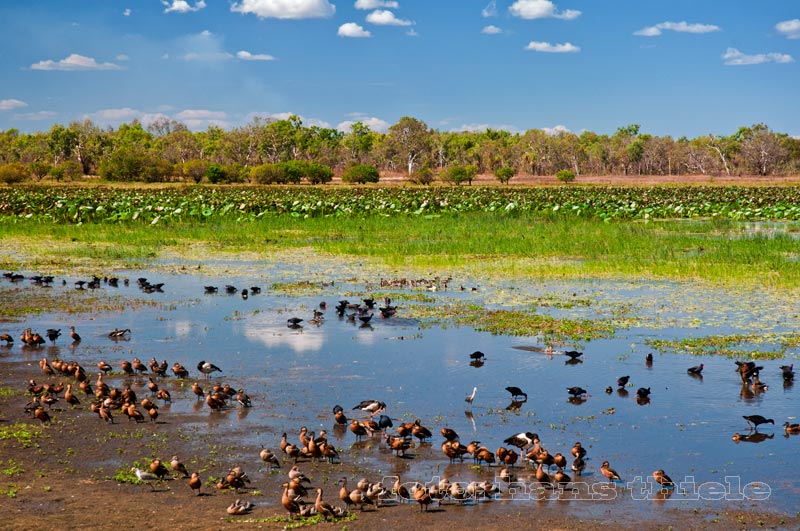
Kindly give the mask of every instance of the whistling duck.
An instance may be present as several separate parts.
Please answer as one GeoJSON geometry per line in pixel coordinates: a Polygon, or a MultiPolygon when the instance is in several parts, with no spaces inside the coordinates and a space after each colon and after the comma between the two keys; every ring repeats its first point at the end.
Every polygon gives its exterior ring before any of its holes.
{"type": "Polygon", "coordinates": [[[151,422],[156,423],[159,415],[158,410],[156,407],[152,407],[147,410],[150,418],[151,422]]]}
{"type": "Polygon", "coordinates": [[[37,332],[38,333],[33,333],[30,340],[29,345],[34,346],[42,345],[46,342],[44,338],[37,332]]]}
{"type": "Polygon", "coordinates": [[[450,428],[445,427],[441,429],[441,435],[448,441],[454,441],[460,438],[459,437],[458,435],[454,430],[450,428]]]}
{"type": "Polygon", "coordinates": [[[427,428],[421,425],[420,419],[416,419],[414,422],[414,425],[411,431],[413,436],[418,438],[422,442],[426,439],[430,439],[432,436],[432,432],[427,428]]]}
{"type": "Polygon", "coordinates": [[[398,457],[405,455],[406,450],[413,447],[413,442],[409,440],[401,437],[396,437],[392,435],[387,435],[387,445],[395,452],[398,457]]]}
{"type": "Polygon", "coordinates": [[[273,468],[280,468],[280,463],[277,455],[267,448],[262,447],[262,448],[259,454],[260,459],[267,465],[270,470],[273,468]]]}
{"type": "Polygon", "coordinates": [[[81,336],[75,331],[75,327],[71,325],[70,330],[70,336],[75,344],[81,341],[81,336]]]}
{"type": "Polygon", "coordinates": [[[192,391],[196,396],[198,401],[205,398],[205,393],[203,389],[199,384],[198,382],[194,382],[191,387],[192,391]]]}
{"type": "Polygon", "coordinates": [[[465,402],[467,402],[471,409],[475,394],[476,396],[477,387],[474,387],[471,395],[469,395],[465,398],[465,402]]]}
{"type": "Polygon", "coordinates": [[[158,384],[154,381],[153,381],[152,377],[148,377],[149,382],[148,385],[148,389],[151,393],[152,394],[157,394],[159,390],[159,388],[158,384]]]}
{"type": "Polygon", "coordinates": [[[105,373],[107,373],[112,370],[112,367],[108,363],[104,361],[101,361],[97,363],[98,370],[99,369],[105,373]]]}
{"type": "Polygon", "coordinates": [[[424,487],[421,487],[414,492],[414,498],[420,505],[420,511],[424,511],[427,512],[427,507],[433,500],[428,489],[424,487]]]}
{"type": "Polygon", "coordinates": [[[473,455],[479,466],[481,462],[485,462],[487,464],[491,464],[495,462],[495,455],[484,446],[482,446],[476,450],[473,455]]]}
{"type": "Polygon", "coordinates": [[[165,402],[171,402],[171,397],[170,393],[166,390],[164,389],[159,389],[157,393],[157,399],[159,399],[165,402]]]}
{"type": "Polygon", "coordinates": [[[800,424],[795,423],[791,425],[788,421],[784,423],[785,432],[788,434],[796,434],[800,433],[800,424]]]}
{"type": "Polygon", "coordinates": [[[541,483],[551,485],[551,479],[549,475],[543,470],[543,463],[538,463],[535,475],[536,480],[541,483]]]}
{"type": "Polygon", "coordinates": [[[578,386],[574,386],[572,387],[566,388],[569,394],[574,398],[578,398],[584,395],[588,395],[588,391],[578,386]]]}
{"type": "Polygon", "coordinates": [[[177,456],[173,456],[170,462],[170,467],[173,472],[177,472],[183,475],[183,478],[188,478],[189,474],[187,469],[185,465],[179,460],[177,456]]]}
{"type": "Polygon", "coordinates": [[[165,465],[161,461],[160,459],[156,458],[150,464],[149,468],[151,473],[155,474],[159,479],[164,479],[169,472],[165,465]]]}
{"type": "Polygon", "coordinates": [[[43,358],[40,362],[40,367],[41,367],[44,374],[50,376],[54,375],[55,373],[53,369],[48,362],[47,358],[43,358]]]}
{"type": "Polygon", "coordinates": [[[754,426],[757,431],[759,425],[769,423],[774,425],[774,419],[768,419],[760,415],[748,415],[743,417],[748,423],[750,425],[754,426]]]}
{"type": "Polygon", "coordinates": [[[359,410],[367,412],[372,416],[386,409],[386,404],[380,401],[376,400],[364,400],[352,408],[354,410],[359,410]]]}
{"type": "Polygon", "coordinates": [[[210,392],[205,397],[206,403],[212,411],[218,411],[222,409],[225,405],[223,401],[210,392]]]}
{"type": "Polygon", "coordinates": [[[138,357],[134,357],[131,363],[132,366],[135,371],[142,374],[147,372],[148,368],[138,357]]]}
{"type": "Polygon", "coordinates": [[[202,360],[197,365],[197,370],[204,374],[204,378],[207,379],[210,374],[214,372],[222,372],[220,368],[213,364],[209,362],[204,362],[206,361],[202,360]]]}
{"type": "Polygon", "coordinates": [[[301,448],[291,443],[287,443],[285,447],[282,448],[289,458],[294,459],[295,464],[302,455],[301,448]]]}
{"type": "Polygon", "coordinates": [[[202,484],[202,482],[197,472],[193,472],[191,477],[188,481],[188,483],[193,492],[196,491],[198,497],[201,495],[200,491],[202,484]]]}
{"type": "Polygon", "coordinates": [[[520,397],[524,397],[524,398],[527,402],[528,395],[518,387],[514,386],[510,386],[505,388],[505,390],[509,392],[511,395],[513,400],[514,399],[520,397]]]}
{"type": "Polygon", "coordinates": [[[129,421],[133,420],[137,423],[141,423],[145,421],[143,414],[137,410],[134,404],[131,404],[127,409],[127,414],[129,421]]]}
{"type": "Polygon", "coordinates": [[[586,449],[581,446],[583,445],[579,442],[576,442],[571,451],[572,455],[575,457],[580,457],[582,458],[586,456],[586,449]]]}
{"type": "Polygon", "coordinates": [[[177,378],[182,379],[188,378],[189,373],[188,370],[179,363],[176,362],[171,369],[177,378]]]}
{"type": "Polygon", "coordinates": [[[562,467],[558,467],[557,471],[553,477],[553,480],[557,486],[558,485],[562,487],[567,485],[572,481],[569,475],[564,472],[562,467]]]}
{"type": "Polygon", "coordinates": [[[691,367],[687,369],[687,372],[692,375],[702,375],[702,372],[704,368],[704,364],[702,362],[700,365],[691,367]]]}
{"type": "Polygon", "coordinates": [[[39,405],[34,412],[34,417],[41,421],[43,424],[50,423],[51,419],[50,415],[44,410],[43,406],[39,405]]]}
{"type": "Polygon", "coordinates": [[[112,414],[109,408],[102,404],[98,410],[98,416],[103,420],[112,424],[114,423],[112,414]]]}
{"type": "Polygon", "coordinates": [[[323,492],[322,488],[316,488],[317,496],[314,506],[316,510],[317,514],[321,515],[326,522],[330,518],[335,518],[334,508],[328,503],[322,500],[322,496],[323,492]]]}
{"type": "Polygon", "coordinates": [[[71,389],[71,384],[67,384],[66,390],[64,398],[66,402],[72,406],[80,405],[80,402],[78,398],[72,394],[71,389]]]}
{"type": "Polygon", "coordinates": [[[567,464],[567,462],[566,457],[562,454],[557,452],[553,458],[553,463],[556,467],[561,468],[565,468],[567,464]]]}
{"type": "Polygon", "coordinates": [[[146,484],[150,486],[152,491],[155,491],[153,484],[154,481],[158,481],[159,477],[152,473],[151,472],[143,471],[140,469],[135,467],[130,470],[134,472],[138,479],[141,483],[146,484]]]}
{"type": "Polygon", "coordinates": [[[226,510],[228,514],[235,516],[247,514],[255,506],[253,503],[246,501],[242,501],[239,499],[237,499],[229,505],[226,510]]]}
{"type": "Polygon", "coordinates": [[[236,397],[237,402],[243,407],[252,407],[252,403],[250,397],[245,393],[243,389],[239,389],[237,392],[236,397]]]}
{"type": "Polygon", "coordinates": [[[613,392],[613,388],[612,386],[608,386],[605,390],[606,395],[607,394],[611,394],[613,392]]]}
{"type": "Polygon", "coordinates": [[[0,341],[4,341],[8,345],[12,344],[14,342],[13,337],[6,333],[2,334],[0,334],[0,341]]]}
{"type": "Polygon", "coordinates": [[[506,438],[503,442],[510,445],[517,447],[523,450],[526,450],[533,446],[535,441],[538,439],[538,435],[536,433],[528,432],[522,432],[506,438]]]}
{"type": "Polygon", "coordinates": [[[570,468],[579,475],[581,474],[585,467],[585,462],[582,456],[576,456],[570,468]]]}
{"type": "Polygon", "coordinates": [[[133,374],[134,373],[133,368],[131,362],[130,362],[126,360],[122,360],[121,363],[121,368],[123,372],[129,375],[133,374]]]}
{"type": "Polygon", "coordinates": [[[625,387],[627,384],[630,378],[631,377],[627,375],[619,378],[618,377],[617,383],[617,387],[625,387]]]}
{"type": "MultiPolygon", "coordinates": [[[[768,439],[773,439],[775,435],[774,433],[769,434],[769,435],[757,431],[747,434],[743,434],[735,433],[732,437],[732,439],[735,443],[744,442],[760,443],[768,439]]],[[[788,433],[786,436],[788,437],[788,433]]]]}
{"type": "Polygon", "coordinates": [[[347,424],[348,421],[343,411],[343,408],[339,405],[335,405],[333,408],[334,419],[338,425],[342,425],[347,424]]]}
{"type": "Polygon", "coordinates": [[[455,462],[455,458],[463,461],[463,455],[468,453],[466,446],[462,444],[455,440],[451,441],[446,441],[442,444],[441,448],[444,455],[448,457],[451,464],[455,462]]]}
{"type": "Polygon", "coordinates": [[[665,487],[674,487],[675,485],[672,479],[665,473],[663,469],[655,470],[652,475],[656,482],[665,487]]]}
{"type": "Polygon", "coordinates": [[[601,466],[601,473],[610,481],[615,481],[622,482],[624,481],[615,470],[611,468],[608,461],[604,461],[601,466]]]}
{"type": "Polygon", "coordinates": [[[54,345],[56,340],[61,334],[61,330],[59,329],[47,329],[46,331],[46,335],[49,340],[50,340],[54,345]]]}
{"type": "Polygon", "coordinates": [[[289,484],[290,483],[286,482],[281,485],[284,489],[282,496],[282,504],[284,508],[289,512],[289,518],[292,520],[295,514],[299,515],[301,510],[301,501],[299,497],[293,497],[289,495],[289,484]]]}

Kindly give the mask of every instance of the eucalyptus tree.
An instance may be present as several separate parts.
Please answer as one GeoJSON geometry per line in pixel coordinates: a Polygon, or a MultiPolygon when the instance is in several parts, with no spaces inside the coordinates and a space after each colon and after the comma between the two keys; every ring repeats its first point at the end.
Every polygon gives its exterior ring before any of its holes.
{"type": "Polygon", "coordinates": [[[417,119],[408,116],[400,118],[398,122],[390,127],[386,144],[387,153],[390,157],[402,162],[406,169],[409,176],[413,175],[415,168],[420,165],[428,154],[430,147],[431,133],[425,123],[417,119]]]}

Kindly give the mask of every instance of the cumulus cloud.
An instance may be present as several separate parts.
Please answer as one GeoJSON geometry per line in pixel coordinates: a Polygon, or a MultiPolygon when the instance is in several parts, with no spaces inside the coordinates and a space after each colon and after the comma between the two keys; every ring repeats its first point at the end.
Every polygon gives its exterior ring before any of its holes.
{"type": "Polygon", "coordinates": [[[540,129],[545,132],[548,136],[555,136],[562,133],[569,133],[571,132],[566,126],[560,124],[551,128],[544,127],[540,129]]]}
{"type": "Polygon", "coordinates": [[[395,9],[399,8],[399,4],[397,1],[385,0],[357,0],[355,3],[355,8],[362,10],[370,10],[382,8],[386,8],[395,9]]]}
{"type": "Polygon", "coordinates": [[[125,16],[127,17],[131,15],[131,9],[127,8],[123,11],[123,16],[125,16]]]}
{"type": "Polygon", "coordinates": [[[286,120],[293,116],[297,116],[305,126],[316,126],[322,128],[330,128],[330,123],[326,122],[326,121],[313,118],[307,118],[292,112],[268,113],[270,112],[251,112],[246,115],[245,121],[250,122],[257,118],[264,120],[286,120]]]}
{"type": "Polygon", "coordinates": [[[36,121],[50,120],[59,114],[57,112],[49,111],[38,111],[38,112],[15,114],[14,117],[15,120],[36,121]]]}
{"type": "Polygon", "coordinates": [[[778,53],[766,53],[749,55],[742,52],[735,48],[728,48],[722,56],[725,65],[733,66],[752,65],[775,62],[783,64],[795,62],[791,55],[778,53]]]}
{"type": "Polygon", "coordinates": [[[250,52],[243,50],[236,52],[236,58],[247,61],[271,61],[275,59],[274,56],[266,54],[253,54],[250,52]]]}
{"type": "Polygon", "coordinates": [[[168,7],[163,11],[166,13],[174,12],[179,13],[196,12],[207,6],[204,0],[198,0],[192,7],[187,0],[172,0],[172,2],[162,0],[162,4],[168,7]]]}
{"type": "Polygon", "coordinates": [[[664,30],[686,33],[701,34],[719,31],[722,29],[716,25],[695,23],[691,24],[684,21],[680,22],[663,22],[652,26],[646,27],[634,32],[634,35],[648,37],[661,36],[664,30]]]}
{"type": "Polygon", "coordinates": [[[337,31],[337,35],[341,37],[360,38],[367,38],[371,37],[371,33],[358,24],[354,22],[347,22],[349,23],[342,24],[337,31]]]}
{"type": "Polygon", "coordinates": [[[481,14],[485,18],[497,17],[498,13],[496,5],[496,0],[493,0],[482,10],[481,14]]]}
{"type": "Polygon", "coordinates": [[[231,11],[246,14],[253,14],[260,18],[295,19],[320,18],[328,18],[334,15],[336,7],[327,0],[244,0],[231,4],[231,11]]]}
{"type": "Polygon", "coordinates": [[[130,60],[130,57],[124,54],[118,54],[115,59],[122,62],[130,60]]]}
{"type": "Polygon", "coordinates": [[[66,58],[59,61],[50,60],[46,60],[35,63],[29,67],[33,70],[45,70],[49,71],[54,70],[68,71],[85,70],[120,70],[121,66],[111,63],[99,63],[93,58],[84,56],[77,54],[71,54],[66,58]]]}
{"type": "Polygon", "coordinates": [[[552,44],[548,42],[541,42],[531,41],[525,48],[525,50],[550,53],[575,53],[580,52],[580,48],[568,42],[561,44],[552,44]]]}
{"type": "Polygon", "coordinates": [[[506,124],[490,124],[482,123],[480,124],[464,124],[459,127],[453,128],[452,127],[451,132],[483,132],[489,129],[497,131],[505,131],[513,133],[520,131],[514,126],[506,124]]]}
{"type": "Polygon", "coordinates": [[[336,129],[343,132],[350,132],[352,125],[357,122],[360,122],[367,126],[372,132],[384,132],[388,131],[390,124],[386,121],[379,118],[356,114],[354,116],[356,120],[347,120],[340,123],[336,126],[336,129]]]}
{"type": "Polygon", "coordinates": [[[502,29],[498,27],[493,25],[491,25],[484,27],[481,31],[481,33],[489,35],[494,35],[502,33],[502,29]]]}
{"type": "Polygon", "coordinates": [[[377,10],[367,15],[366,20],[368,22],[377,25],[411,26],[415,23],[412,21],[402,19],[398,19],[393,12],[386,10],[377,10]]]}
{"type": "Polygon", "coordinates": [[[173,118],[184,123],[189,128],[195,130],[205,128],[211,125],[225,128],[231,125],[227,118],[227,114],[224,112],[201,109],[186,109],[175,114],[173,118]]]}
{"type": "Polygon", "coordinates": [[[4,100],[0,100],[0,111],[4,111],[11,110],[16,108],[25,107],[28,105],[26,102],[20,100],[14,99],[6,99],[4,100]]]}
{"type": "Polygon", "coordinates": [[[775,29],[781,34],[790,39],[800,39],[800,19],[793,19],[780,22],[776,24],[775,29]]]}
{"type": "Polygon", "coordinates": [[[509,8],[510,15],[525,19],[555,18],[566,20],[571,20],[576,18],[581,15],[581,11],[570,9],[559,11],[554,3],[550,0],[516,0],[509,8]]]}
{"type": "Polygon", "coordinates": [[[186,61],[213,62],[229,61],[235,57],[224,49],[222,38],[207,30],[204,30],[199,33],[182,36],[175,40],[175,51],[171,54],[166,54],[162,57],[165,59],[173,58],[186,61]]]}

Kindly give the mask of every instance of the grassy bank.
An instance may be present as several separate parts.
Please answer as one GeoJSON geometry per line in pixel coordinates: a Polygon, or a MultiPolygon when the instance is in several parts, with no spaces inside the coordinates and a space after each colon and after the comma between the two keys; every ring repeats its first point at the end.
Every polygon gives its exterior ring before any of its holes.
{"type": "Polygon", "coordinates": [[[5,270],[50,270],[66,267],[106,267],[123,262],[133,266],[161,257],[176,255],[192,259],[248,254],[250,259],[267,260],[282,252],[292,254],[302,250],[411,271],[432,268],[463,269],[477,274],[509,277],[580,278],[633,278],[694,279],[717,284],[743,284],[793,287],[800,284],[800,268],[796,267],[800,246],[788,227],[765,226],[760,229],[727,220],[707,221],[616,222],[547,216],[500,216],[486,211],[432,218],[416,217],[328,218],[299,219],[287,216],[265,217],[249,224],[223,220],[215,223],[103,224],[70,225],[28,221],[0,224],[5,251],[0,256],[0,267],[5,270]]]}

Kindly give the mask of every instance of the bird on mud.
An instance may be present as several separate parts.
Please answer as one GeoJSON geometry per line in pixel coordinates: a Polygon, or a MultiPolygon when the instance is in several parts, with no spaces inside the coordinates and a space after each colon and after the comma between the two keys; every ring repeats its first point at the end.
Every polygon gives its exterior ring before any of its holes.
{"type": "Polygon", "coordinates": [[[131,468],[131,472],[134,472],[136,476],[141,483],[149,485],[151,487],[151,491],[155,491],[155,487],[153,486],[153,482],[159,480],[158,476],[150,472],[141,470],[141,469],[135,467],[131,468]]]}
{"type": "Polygon", "coordinates": [[[672,479],[665,473],[663,469],[655,470],[652,475],[656,482],[665,487],[674,487],[675,485],[672,479]]]}
{"type": "Polygon", "coordinates": [[[611,481],[617,481],[622,482],[623,480],[615,470],[611,468],[608,461],[604,461],[601,466],[601,471],[604,476],[611,481]]]}
{"type": "Polygon", "coordinates": [[[386,404],[380,401],[376,400],[364,400],[352,408],[352,410],[359,410],[367,412],[372,416],[386,409],[386,404]]]}
{"type": "Polygon", "coordinates": [[[768,419],[760,415],[748,415],[742,417],[749,423],[747,424],[754,427],[757,432],[759,425],[768,423],[774,425],[774,419],[768,419]]]}
{"type": "Polygon", "coordinates": [[[209,375],[214,372],[223,372],[220,368],[213,364],[202,359],[197,365],[197,370],[204,374],[204,379],[208,379],[209,375]]]}
{"type": "Polygon", "coordinates": [[[523,450],[526,450],[532,447],[539,438],[536,433],[528,432],[522,432],[506,438],[503,442],[506,444],[514,446],[523,450]]]}

